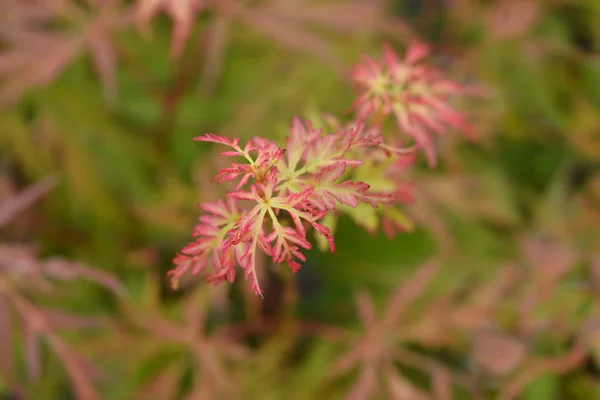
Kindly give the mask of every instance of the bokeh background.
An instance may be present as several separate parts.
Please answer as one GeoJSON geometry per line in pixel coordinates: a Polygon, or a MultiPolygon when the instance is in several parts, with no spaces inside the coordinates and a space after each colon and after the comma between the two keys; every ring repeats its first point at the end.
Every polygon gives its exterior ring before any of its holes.
{"type": "Polygon", "coordinates": [[[200,0],[3,0],[0,4],[0,399],[496,399],[600,399],[600,78],[600,2],[569,0],[443,0],[345,1],[323,0],[218,1],[200,0]],[[255,297],[243,279],[214,288],[191,276],[174,293],[164,277],[176,252],[188,242],[199,212],[197,204],[220,197],[223,189],[208,182],[222,164],[212,147],[190,139],[207,132],[245,139],[256,135],[278,140],[284,137],[293,117],[309,118],[324,112],[342,116],[355,96],[346,71],[365,54],[378,57],[384,41],[402,52],[414,36],[432,45],[434,64],[454,80],[484,89],[485,97],[459,99],[457,107],[469,115],[478,137],[474,143],[455,133],[439,139],[440,166],[431,171],[421,160],[412,175],[417,201],[406,209],[416,227],[389,240],[381,233],[371,235],[343,217],[336,232],[337,252],[332,256],[314,249],[292,282],[281,273],[265,272],[265,300],[255,297]]]}

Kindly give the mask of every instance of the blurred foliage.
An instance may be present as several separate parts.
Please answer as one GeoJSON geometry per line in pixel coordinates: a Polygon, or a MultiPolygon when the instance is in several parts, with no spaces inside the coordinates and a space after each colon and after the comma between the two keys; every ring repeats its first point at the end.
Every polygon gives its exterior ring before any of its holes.
{"type": "Polygon", "coordinates": [[[462,398],[589,399],[600,393],[600,54],[600,2],[571,0],[323,1],[158,1],[170,15],[151,15],[152,34],[140,34],[138,8],[147,1],[10,0],[0,4],[0,396],[28,399],[265,399],[462,398]],[[479,138],[474,144],[449,135],[438,142],[441,164],[434,172],[422,167],[413,174],[417,201],[409,208],[417,229],[388,240],[382,233],[370,234],[342,218],[335,233],[338,250],[333,256],[314,250],[294,281],[273,272],[263,301],[252,296],[244,282],[212,288],[191,277],[177,294],[166,288],[165,275],[173,255],[187,240],[198,213],[196,203],[216,198],[219,187],[207,184],[219,162],[210,148],[190,139],[206,132],[246,138],[257,134],[275,139],[283,136],[292,117],[324,112],[340,115],[349,107],[353,93],[343,72],[363,54],[376,54],[385,40],[401,48],[413,34],[433,44],[436,63],[455,79],[482,87],[485,97],[459,105],[469,113],[479,138]],[[186,24],[173,6],[188,3],[191,26],[187,38],[170,37],[186,24]],[[29,186],[52,174],[56,188],[29,186]],[[73,279],[84,276],[98,285],[73,279]],[[60,281],[49,290],[45,281],[60,281]],[[23,245],[37,243],[39,252],[23,245]]]}

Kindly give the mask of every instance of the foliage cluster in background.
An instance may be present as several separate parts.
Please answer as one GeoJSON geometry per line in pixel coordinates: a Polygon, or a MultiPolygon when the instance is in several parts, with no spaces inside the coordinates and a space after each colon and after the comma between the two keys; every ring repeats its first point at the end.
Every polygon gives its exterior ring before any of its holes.
{"type": "MultiPolygon", "coordinates": [[[[25,399],[348,399],[586,399],[600,396],[600,40],[600,2],[569,0],[353,0],[187,0],[5,0],[0,3],[0,394],[25,399]],[[381,228],[368,230],[356,224],[371,212],[359,206],[335,223],[335,254],[321,253],[315,240],[302,269],[295,275],[260,258],[262,300],[243,279],[213,288],[192,274],[182,275],[177,292],[170,289],[166,274],[197,221],[198,205],[224,197],[225,189],[209,180],[226,165],[214,147],[191,140],[208,132],[245,141],[259,135],[282,146],[294,116],[324,126],[332,122],[323,113],[345,117],[355,95],[350,70],[365,54],[378,60],[384,42],[404,54],[414,38],[432,45],[431,63],[453,81],[482,90],[478,97],[460,96],[453,106],[468,116],[475,141],[453,133],[434,138],[438,165],[432,170],[422,154],[404,177],[415,199],[397,216],[406,230],[390,239],[381,228]]],[[[371,181],[357,169],[355,178],[378,190],[385,182],[371,181]]],[[[376,228],[377,216],[367,220],[376,228]]]]}

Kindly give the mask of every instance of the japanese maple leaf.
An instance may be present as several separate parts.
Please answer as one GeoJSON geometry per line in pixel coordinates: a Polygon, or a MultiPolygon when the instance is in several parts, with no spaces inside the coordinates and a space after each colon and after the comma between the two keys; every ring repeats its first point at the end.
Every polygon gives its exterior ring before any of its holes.
{"type": "Polygon", "coordinates": [[[423,62],[430,52],[429,47],[419,42],[413,42],[408,48],[404,58],[400,58],[389,45],[384,46],[382,60],[378,61],[368,57],[355,67],[352,74],[359,96],[353,106],[358,118],[365,119],[370,117],[374,118],[376,123],[382,123],[381,119],[389,115],[393,115],[401,132],[410,136],[425,153],[430,166],[436,165],[436,154],[430,131],[442,136],[450,127],[464,131],[469,137],[473,137],[472,129],[467,122],[465,115],[452,108],[450,102],[453,97],[467,93],[467,89],[452,81],[445,79],[442,73],[423,62]]]}
{"type": "Polygon", "coordinates": [[[233,283],[235,276],[235,270],[229,260],[233,259],[233,251],[242,251],[242,246],[234,247],[224,247],[225,236],[241,217],[241,213],[232,198],[225,201],[220,199],[213,203],[205,203],[200,206],[207,213],[200,217],[199,224],[195,227],[193,235],[196,239],[184,247],[181,251],[173,260],[175,267],[168,272],[172,287],[176,288],[179,280],[184,273],[191,269],[194,276],[202,271],[210,260],[215,271],[215,275],[209,275],[204,278],[205,281],[219,283],[226,279],[233,283]],[[222,260],[227,260],[223,265],[222,260]]]}
{"type": "Polygon", "coordinates": [[[221,144],[230,147],[230,151],[223,152],[219,153],[220,156],[237,157],[235,156],[243,157],[248,163],[243,164],[232,162],[230,167],[222,169],[213,179],[219,183],[235,181],[235,179],[240,178],[235,190],[238,190],[248,182],[250,178],[260,181],[263,180],[268,171],[272,169],[283,157],[283,150],[272,142],[262,138],[255,138],[247,142],[244,148],[240,147],[238,138],[231,140],[227,138],[211,134],[206,134],[193,139],[197,141],[207,142],[221,144]],[[251,155],[256,152],[256,156],[251,155]]]}
{"type": "Polygon", "coordinates": [[[293,121],[290,130],[290,135],[286,142],[286,153],[285,162],[281,165],[282,175],[290,179],[307,173],[313,174],[342,160],[349,166],[358,166],[364,162],[357,159],[348,158],[352,151],[358,148],[380,145],[382,141],[381,136],[373,135],[371,131],[366,129],[364,123],[360,122],[339,130],[332,134],[324,134],[323,130],[314,128],[308,120],[304,125],[297,116],[293,121]]]}
{"type": "Polygon", "coordinates": [[[368,193],[370,186],[363,182],[353,182],[349,180],[339,183],[335,183],[344,173],[347,167],[345,161],[341,161],[320,171],[311,184],[315,187],[310,201],[320,209],[334,209],[336,201],[342,204],[348,205],[352,207],[356,207],[359,200],[376,207],[381,203],[390,203],[396,199],[394,195],[383,193],[368,193]]]}
{"type": "MultiPolygon", "coordinates": [[[[228,238],[223,242],[226,250],[243,242],[248,245],[243,255],[237,260],[245,270],[246,278],[252,277],[252,287],[255,293],[262,295],[256,274],[256,253],[258,246],[272,258],[275,263],[279,263],[285,260],[294,273],[301,267],[297,260],[306,261],[299,248],[310,249],[310,245],[306,238],[306,231],[303,221],[311,225],[322,235],[326,238],[333,254],[335,247],[333,238],[328,228],[316,222],[326,213],[315,210],[308,202],[308,198],[314,189],[309,188],[301,192],[283,196],[273,193],[278,183],[277,170],[273,169],[266,175],[264,183],[258,182],[252,185],[250,191],[239,191],[228,194],[229,198],[256,202],[255,206],[241,218],[228,233],[228,238]],[[286,212],[294,224],[294,228],[283,225],[279,214],[282,210],[286,212]],[[269,220],[272,226],[271,233],[265,233],[265,220],[269,220]]],[[[234,260],[222,258],[222,264],[231,264],[234,260]]]]}

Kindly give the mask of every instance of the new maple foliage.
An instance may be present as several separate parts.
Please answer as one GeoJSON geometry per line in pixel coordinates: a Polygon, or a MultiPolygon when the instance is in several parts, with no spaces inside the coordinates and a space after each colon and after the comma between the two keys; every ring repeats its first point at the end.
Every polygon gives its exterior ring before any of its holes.
{"type": "Polygon", "coordinates": [[[441,72],[422,62],[430,53],[430,49],[427,45],[415,41],[410,44],[402,60],[389,45],[384,45],[382,60],[378,61],[365,56],[363,62],[355,66],[352,77],[359,92],[359,96],[353,106],[359,119],[366,119],[372,117],[376,119],[393,114],[399,129],[412,137],[425,153],[430,166],[436,166],[436,157],[434,145],[428,134],[432,131],[440,135],[445,133],[447,126],[465,131],[469,136],[473,136],[472,129],[467,122],[465,115],[453,109],[450,104],[451,97],[465,93],[467,89],[456,83],[446,79],[441,72]]]}
{"type": "MultiPolygon", "coordinates": [[[[234,191],[227,194],[227,199],[201,205],[206,214],[202,216],[194,231],[195,240],[185,247],[174,259],[175,268],[169,272],[172,287],[176,288],[180,277],[190,268],[195,275],[203,270],[210,259],[216,273],[205,276],[204,281],[217,284],[227,280],[233,283],[236,263],[244,269],[246,278],[251,278],[253,292],[262,296],[256,269],[256,253],[258,248],[271,257],[274,264],[286,262],[294,274],[306,259],[302,251],[312,248],[307,237],[307,228],[313,227],[328,243],[332,253],[336,250],[330,227],[318,222],[328,214],[334,215],[337,206],[357,207],[361,201],[374,207],[406,202],[406,185],[392,178],[392,185],[383,190],[372,190],[369,183],[350,179],[354,175],[353,170],[364,164],[383,164],[386,173],[407,169],[414,160],[413,151],[423,149],[431,165],[435,164],[434,145],[427,135],[427,130],[443,133],[442,123],[469,130],[464,116],[448,106],[449,96],[462,90],[459,85],[441,78],[439,73],[427,66],[416,64],[428,54],[429,48],[423,44],[415,42],[408,48],[406,58],[402,62],[389,46],[384,47],[382,64],[365,57],[365,63],[357,66],[352,75],[360,91],[364,87],[355,103],[356,119],[347,126],[337,125],[334,133],[326,134],[322,128],[315,129],[309,120],[304,125],[298,117],[293,120],[285,149],[266,139],[259,137],[249,140],[242,149],[237,138],[232,140],[212,134],[201,135],[194,140],[224,145],[232,149],[219,155],[245,158],[245,163],[232,162],[230,167],[222,169],[213,179],[219,183],[238,181],[234,191]],[[402,131],[414,139],[416,145],[407,149],[386,143],[381,128],[381,117],[394,114],[402,131]],[[363,120],[374,116],[372,128],[367,129],[363,120]],[[249,209],[243,209],[240,201],[251,201],[254,205],[249,209]]],[[[382,223],[387,233],[393,234],[393,223],[388,216],[382,223]]]]}
{"type": "Polygon", "coordinates": [[[233,140],[210,134],[195,138],[200,141],[222,144],[234,149],[220,154],[224,156],[243,156],[248,163],[243,164],[235,163],[219,172],[214,179],[220,182],[239,180],[235,191],[228,193],[226,202],[221,200],[213,204],[205,204],[201,207],[213,216],[202,216],[195,230],[196,241],[185,247],[175,259],[176,268],[169,273],[174,287],[178,278],[190,267],[195,274],[205,267],[210,251],[216,274],[207,276],[206,281],[219,283],[225,280],[233,281],[235,274],[235,261],[244,268],[246,277],[252,277],[252,289],[258,294],[262,294],[256,274],[255,255],[258,247],[271,257],[274,263],[287,262],[294,273],[300,268],[299,261],[307,260],[300,250],[312,248],[306,237],[306,225],[311,226],[329,242],[332,253],[336,248],[330,229],[316,222],[335,207],[336,203],[356,206],[360,200],[376,207],[380,203],[390,203],[395,199],[392,194],[370,192],[368,183],[342,180],[346,170],[361,165],[363,161],[346,157],[351,156],[353,150],[362,147],[379,146],[382,142],[380,137],[372,137],[363,124],[332,134],[323,134],[322,130],[313,128],[308,122],[305,126],[296,118],[293,122],[285,151],[272,142],[262,138],[250,139],[242,149],[237,138],[233,140]],[[257,203],[248,211],[242,212],[238,202],[245,200],[257,203]],[[248,192],[240,189],[246,185],[250,185],[248,192]]]}
{"type": "Polygon", "coordinates": [[[598,173],[600,85],[598,2],[514,0],[411,1],[383,0],[1,0],[0,5],[0,399],[258,399],[276,398],[429,399],[598,398],[600,255],[600,177],[598,173]],[[164,290],[164,254],[174,253],[188,229],[197,199],[202,199],[200,222],[169,276],[180,287],[177,293],[164,290]],[[194,157],[189,140],[209,128],[225,132],[259,132],[263,138],[203,135],[196,144],[225,152],[222,157],[194,157]],[[464,102],[475,127],[466,126],[463,103],[471,89],[447,80],[452,75],[486,88],[486,102],[464,102]],[[344,60],[370,50],[381,39],[408,49],[396,55],[390,46],[349,71],[344,60]],[[271,129],[303,109],[309,111],[294,122],[287,143],[271,129]],[[215,284],[233,280],[240,271],[249,273],[250,282],[212,288],[191,275],[199,273],[215,284]],[[476,132],[478,144],[465,149],[463,137],[445,134],[450,131],[476,132]],[[351,110],[338,118],[319,113],[323,105],[351,110]],[[328,253],[334,237],[335,256],[306,253],[311,244],[328,253]],[[348,100],[345,78],[356,85],[358,101],[348,100]],[[419,231],[386,241],[380,231],[390,236],[411,230],[416,223],[419,231]],[[444,165],[434,174],[415,159],[444,165]],[[418,36],[436,43],[433,52],[425,44],[409,41],[418,36]],[[265,302],[251,291],[252,283],[265,296],[265,302]],[[444,63],[443,72],[433,67],[433,58],[444,63]],[[230,196],[214,196],[229,186],[230,196]],[[365,142],[344,150],[354,139],[365,142]],[[304,273],[291,276],[302,265],[304,273]]]}

